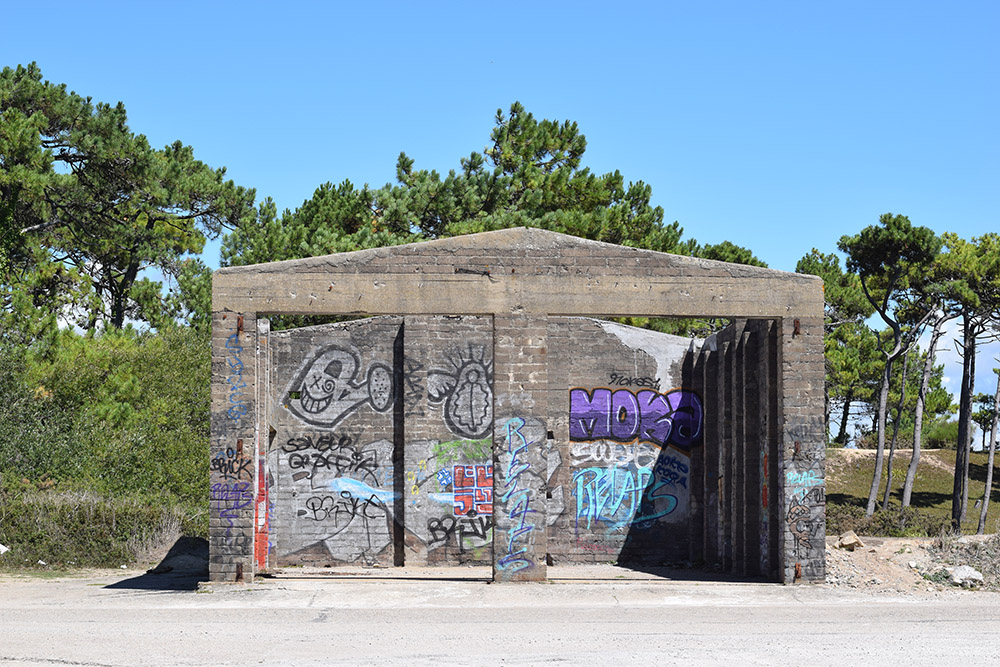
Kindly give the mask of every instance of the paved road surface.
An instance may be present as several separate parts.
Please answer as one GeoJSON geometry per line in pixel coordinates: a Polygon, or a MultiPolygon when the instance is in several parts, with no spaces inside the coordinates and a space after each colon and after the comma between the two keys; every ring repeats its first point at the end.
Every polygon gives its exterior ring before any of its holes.
{"type": "Polygon", "coordinates": [[[365,572],[321,578],[301,572],[250,585],[213,585],[196,592],[194,578],[170,575],[136,577],[127,573],[100,572],[85,578],[52,579],[0,577],[0,663],[16,665],[524,665],[551,664],[616,666],[623,665],[835,665],[839,666],[1000,665],[1000,594],[963,592],[877,597],[820,586],[786,586],[751,583],[669,581],[609,568],[574,571],[554,583],[498,585],[456,576],[475,577],[485,573],[471,570],[365,572]]]}

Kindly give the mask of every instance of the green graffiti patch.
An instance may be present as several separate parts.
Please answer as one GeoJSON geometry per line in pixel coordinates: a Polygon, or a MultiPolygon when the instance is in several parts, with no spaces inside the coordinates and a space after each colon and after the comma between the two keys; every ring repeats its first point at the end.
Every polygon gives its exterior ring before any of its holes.
{"type": "Polygon", "coordinates": [[[462,459],[469,461],[479,461],[490,460],[492,456],[491,448],[492,444],[491,437],[477,440],[457,440],[438,443],[434,447],[433,454],[437,459],[438,465],[446,465],[462,459]]]}

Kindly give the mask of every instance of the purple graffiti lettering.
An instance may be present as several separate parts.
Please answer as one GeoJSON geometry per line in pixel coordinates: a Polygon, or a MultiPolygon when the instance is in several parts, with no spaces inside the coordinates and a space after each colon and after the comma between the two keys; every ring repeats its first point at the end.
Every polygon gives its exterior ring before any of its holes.
{"type": "Polygon", "coordinates": [[[703,412],[701,401],[695,393],[678,389],[663,394],[646,388],[635,393],[628,389],[609,390],[605,388],[587,389],[575,388],[570,390],[570,441],[584,441],[610,439],[622,442],[649,442],[662,447],[669,444],[687,452],[698,443],[701,435],[703,412]]]}

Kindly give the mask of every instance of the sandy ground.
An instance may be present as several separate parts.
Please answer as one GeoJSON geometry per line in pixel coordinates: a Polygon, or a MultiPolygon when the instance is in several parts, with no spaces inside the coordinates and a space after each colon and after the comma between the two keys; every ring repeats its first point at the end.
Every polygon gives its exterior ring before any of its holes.
{"type": "MultiPolygon", "coordinates": [[[[790,586],[749,582],[669,579],[611,566],[550,568],[550,584],[489,584],[487,568],[293,571],[249,585],[197,585],[198,577],[176,572],[141,576],[121,571],[91,571],[71,577],[0,576],[0,663],[16,665],[399,665],[680,664],[939,665],[1000,664],[1000,594],[922,585],[906,578],[873,585],[840,583],[790,586]]],[[[853,560],[899,569],[883,546],[847,554],[853,560]]],[[[840,562],[840,550],[832,550],[832,562],[840,562]]],[[[891,581],[886,574],[861,576],[891,581]]]]}

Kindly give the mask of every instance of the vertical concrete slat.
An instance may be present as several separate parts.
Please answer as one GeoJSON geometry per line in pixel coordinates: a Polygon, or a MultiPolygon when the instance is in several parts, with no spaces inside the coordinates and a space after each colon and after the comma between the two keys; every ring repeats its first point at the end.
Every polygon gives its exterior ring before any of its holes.
{"type": "Polygon", "coordinates": [[[761,476],[760,472],[762,444],[760,430],[760,398],[761,382],[758,370],[758,348],[760,336],[760,321],[750,321],[744,340],[744,364],[745,442],[744,461],[746,497],[745,515],[746,537],[746,571],[749,576],[761,575],[761,545],[762,539],[760,527],[761,476]]]}
{"type": "Polygon", "coordinates": [[[704,501],[704,555],[706,564],[713,566],[722,564],[719,538],[721,513],[720,506],[720,448],[719,415],[720,406],[718,385],[719,381],[720,352],[716,349],[717,341],[713,336],[704,343],[702,355],[704,359],[703,400],[705,415],[704,422],[703,453],[704,467],[703,475],[704,501]]]}
{"type": "Polygon", "coordinates": [[[766,330],[766,350],[762,357],[762,363],[766,363],[766,367],[762,367],[761,376],[767,378],[766,409],[763,413],[767,418],[766,429],[767,445],[765,461],[765,473],[767,477],[767,506],[763,516],[767,523],[768,549],[767,576],[779,580],[783,562],[780,555],[780,537],[782,533],[782,526],[780,510],[780,466],[781,454],[779,427],[780,423],[779,408],[779,397],[780,389],[779,366],[778,323],[769,319],[766,330]]]}
{"type": "Polygon", "coordinates": [[[547,542],[546,527],[547,425],[548,414],[546,341],[547,317],[522,314],[496,314],[494,318],[494,489],[493,493],[494,517],[493,580],[498,581],[542,581],[546,579],[546,562],[547,542]]]}
{"type": "Polygon", "coordinates": [[[734,472],[734,570],[744,576],[747,572],[747,538],[746,511],[747,497],[746,468],[745,464],[746,456],[745,402],[746,390],[745,356],[746,346],[745,321],[739,321],[736,325],[736,341],[734,345],[733,376],[733,410],[734,446],[733,450],[734,472]]]}
{"type": "MultiPolygon", "coordinates": [[[[705,504],[705,433],[703,420],[701,443],[693,448],[690,459],[690,498],[691,508],[689,516],[689,537],[688,560],[692,563],[699,563],[705,560],[704,527],[706,509],[705,504]]],[[[693,345],[686,357],[684,386],[690,390],[696,392],[702,400],[703,415],[705,395],[703,387],[705,372],[705,358],[693,345]],[[690,372],[686,371],[690,365],[690,372]]]]}
{"type": "Polygon", "coordinates": [[[735,490],[734,449],[734,418],[733,414],[734,364],[734,356],[733,343],[727,342],[722,344],[723,362],[722,375],[723,379],[719,385],[722,408],[721,414],[723,421],[721,429],[722,434],[721,479],[723,506],[722,538],[723,554],[723,569],[730,572],[733,568],[734,544],[734,496],[735,490]]]}

